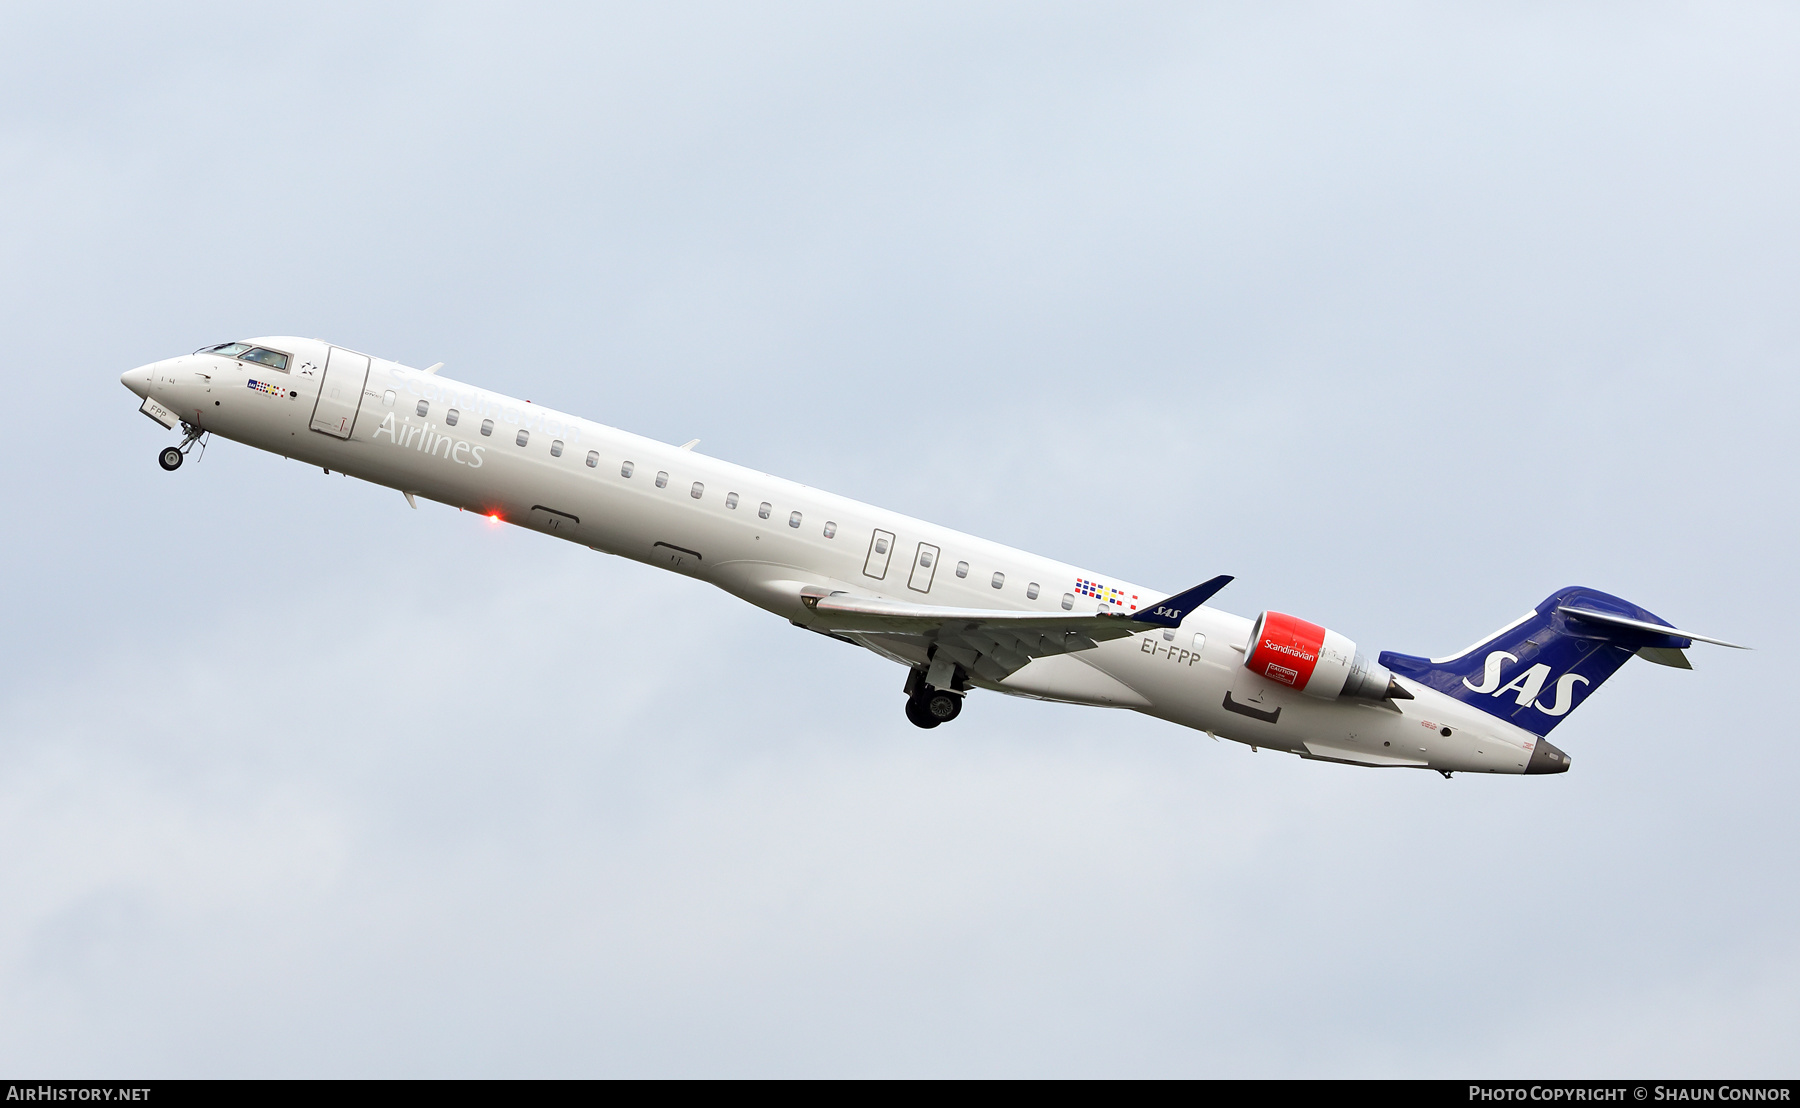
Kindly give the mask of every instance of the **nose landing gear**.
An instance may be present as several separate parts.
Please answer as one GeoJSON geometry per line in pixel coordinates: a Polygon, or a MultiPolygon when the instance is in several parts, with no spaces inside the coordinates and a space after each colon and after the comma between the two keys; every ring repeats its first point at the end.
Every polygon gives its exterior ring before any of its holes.
{"type": "Polygon", "coordinates": [[[204,448],[203,438],[205,431],[193,425],[183,422],[184,438],[181,444],[164,448],[159,452],[158,461],[162,469],[172,472],[180,468],[186,455],[197,442],[201,443],[203,454],[204,448]]]}

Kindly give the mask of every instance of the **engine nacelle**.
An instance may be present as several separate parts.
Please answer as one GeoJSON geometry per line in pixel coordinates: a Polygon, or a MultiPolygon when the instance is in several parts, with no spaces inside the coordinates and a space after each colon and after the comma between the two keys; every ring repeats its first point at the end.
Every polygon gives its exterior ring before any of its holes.
{"type": "Polygon", "coordinates": [[[1379,700],[1393,697],[1408,699],[1413,698],[1397,684],[1389,670],[1357,651],[1355,643],[1338,633],[1289,615],[1265,610],[1255,619],[1246,651],[1245,667],[1265,678],[1316,698],[1330,700],[1345,696],[1379,700]]]}

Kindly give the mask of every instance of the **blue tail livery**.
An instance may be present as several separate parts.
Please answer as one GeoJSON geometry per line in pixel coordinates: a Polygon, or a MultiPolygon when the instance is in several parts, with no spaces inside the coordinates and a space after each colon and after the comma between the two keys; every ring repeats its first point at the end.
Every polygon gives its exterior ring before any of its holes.
{"type": "Polygon", "coordinates": [[[1634,655],[1665,665],[1690,669],[1683,651],[1695,640],[1743,649],[1732,643],[1678,629],[1644,609],[1610,594],[1582,587],[1568,587],[1553,594],[1522,617],[1453,657],[1430,659],[1390,652],[1380,654],[1380,662],[1394,673],[1437,690],[1543,737],[1634,655]]]}

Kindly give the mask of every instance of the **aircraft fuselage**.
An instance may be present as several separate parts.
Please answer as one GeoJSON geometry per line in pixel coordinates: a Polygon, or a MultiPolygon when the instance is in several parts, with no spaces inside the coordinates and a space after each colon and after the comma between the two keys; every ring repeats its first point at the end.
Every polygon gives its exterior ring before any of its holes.
{"type": "MultiPolygon", "coordinates": [[[[970,610],[1134,613],[1169,594],[1092,570],[1046,558],[431,373],[312,340],[285,337],[250,340],[251,350],[280,350],[285,368],[204,352],[161,361],[123,375],[150,415],[320,467],[705,581],[804,628],[823,629],[806,596],[840,594],[970,610]]],[[[1355,764],[1501,773],[1525,773],[1542,738],[1416,682],[1400,681],[1412,699],[1314,699],[1245,668],[1251,620],[1201,605],[1172,628],[1152,627],[1084,649],[1035,658],[1005,674],[984,666],[957,670],[958,692],[975,688],[1078,704],[1127,708],[1248,745],[1355,764]]],[[[909,635],[823,630],[924,674],[934,661],[929,643],[909,635]]]]}

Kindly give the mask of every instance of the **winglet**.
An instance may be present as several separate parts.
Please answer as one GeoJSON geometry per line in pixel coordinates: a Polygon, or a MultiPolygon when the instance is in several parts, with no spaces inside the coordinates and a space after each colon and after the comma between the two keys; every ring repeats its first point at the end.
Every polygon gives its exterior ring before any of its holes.
{"type": "Polygon", "coordinates": [[[1234,579],[1231,575],[1220,575],[1190,589],[1167,598],[1147,610],[1135,613],[1130,618],[1134,621],[1161,627],[1174,627],[1179,625],[1184,616],[1200,606],[1234,579]]]}

